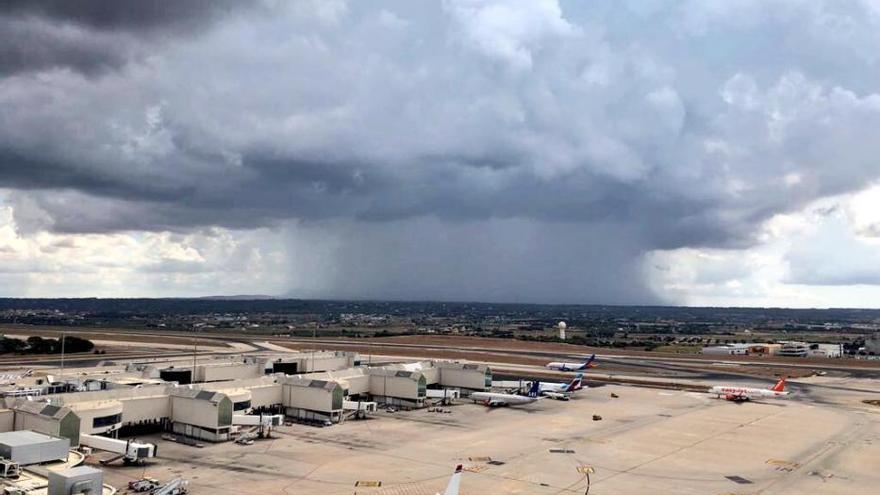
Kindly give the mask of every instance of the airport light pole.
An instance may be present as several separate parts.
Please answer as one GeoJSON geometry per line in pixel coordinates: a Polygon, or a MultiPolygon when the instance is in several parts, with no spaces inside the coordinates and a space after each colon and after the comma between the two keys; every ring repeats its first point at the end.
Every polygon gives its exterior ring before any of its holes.
{"type": "MultiPolygon", "coordinates": [[[[61,382],[64,384],[64,377],[65,355],[65,349],[66,331],[62,331],[61,344],[61,369],[60,373],[61,377],[61,382]]],[[[63,385],[66,393],[67,386],[63,385]]]]}
{"type": "Polygon", "coordinates": [[[317,324],[313,328],[313,347],[311,357],[311,362],[312,360],[310,372],[314,372],[315,370],[315,355],[316,349],[314,349],[316,337],[317,328],[317,324]]]}
{"type": "Polygon", "coordinates": [[[579,472],[585,475],[587,483],[584,495],[588,495],[590,490],[591,484],[591,480],[590,475],[596,471],[591,465],[583,465],[578,468],[579,472]]]}
{"type": "Polygon", "coordinates": [[[197,328],[193,325],[193,365],[192,370],[191,383],[195,383],[196,371],[197,347],[197,343],[196,332],[197,328]]]}

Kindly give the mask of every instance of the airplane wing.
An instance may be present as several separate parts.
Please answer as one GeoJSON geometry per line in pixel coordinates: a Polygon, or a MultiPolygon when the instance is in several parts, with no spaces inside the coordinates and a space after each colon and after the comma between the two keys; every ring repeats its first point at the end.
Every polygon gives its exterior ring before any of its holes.
{"type": "Polygon", "coordinates": [[[463,465],[458,465],[449,481],[448,485],[442,495],[459,495],[459,490],[461,478],[461,474],[463,469],[463,465]]]}

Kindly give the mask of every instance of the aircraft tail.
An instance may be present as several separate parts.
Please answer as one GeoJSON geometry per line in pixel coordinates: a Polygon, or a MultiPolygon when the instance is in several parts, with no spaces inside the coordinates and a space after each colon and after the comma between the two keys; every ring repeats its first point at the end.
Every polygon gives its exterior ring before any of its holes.
{"type": "Polygon", "coordinates": [[[442,495],[458,495],[459,491],[461,474],[463,470],[463,465],[458,465],[449,481],[448,485],[442,495]]]}
{"type": "Polygon", "coordinates": [[[772,391],[777,392],[784,392],[785,390],[786,380],[785,378],[781,378],[776,384],[776,385],[771,388],[772,391]]]}
{"type": "Polygon", "coordinates": [[[528,397],[538,397],[540,394],[540,383],[538,380],[534,380],[532,383],[528,392],[528,397]]]}
{"type": "Polygon", "coordinates": [[[583,373],[578,373],[576,377],[572,380],[566,388],[564,392],[573,392],[581,388],[582,388],[583,373]]]}
{"type": "Polygon", "coordinates": [[[592,368],[596,366],[594,362],[597,355],[593,354],[592,354],[585,364],[584,368],[592,368]]]}

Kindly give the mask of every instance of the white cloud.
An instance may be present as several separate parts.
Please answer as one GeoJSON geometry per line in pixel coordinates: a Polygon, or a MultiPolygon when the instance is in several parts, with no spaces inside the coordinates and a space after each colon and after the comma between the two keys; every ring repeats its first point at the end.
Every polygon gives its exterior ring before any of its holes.
{"type": "Polygon", "coordinates": [[[572,35],[577,29],[565,20],[557,0],[503,0],[495,1],[473,0],[445,0],[444,7],[450,13],[465,39],[474,49],[490,58],[505,62],[512,68],[518,70],[529,70],[533,65],[536,54],[546,42],[552,43],[555,38],[572,35]]]}
{"type": "Polygon", "coordinates": [[[284,233],[263,229],[240,231],[219,228],[205,229],[185,234],[157,233],[57,234],[47,232],[21,233],[14,221],[12,207],[3,203],[0,194],[0,297],[62,297],[86,294],[107,297],[135,297],[198,296],[214,294],[280,294],[287,290],[290,260],[284,249],[284,233]]]}
{"type": "Polygon", "coordinates": [[[645,258],[645,268],[655,290],[671,300],[693,305],[718,305],[722,306],[763,305],[802,307],[876,307],[880,292],[880,240],[873,229],[878,215],[876,206],[880,204],[880,187],[874,186],[858,193],[826,198],[811,204],[800,212],[777,215],[765,222],[758,237],[759,243],[746,249],[709,249],[687,248],[649,253],[645,258]]]}

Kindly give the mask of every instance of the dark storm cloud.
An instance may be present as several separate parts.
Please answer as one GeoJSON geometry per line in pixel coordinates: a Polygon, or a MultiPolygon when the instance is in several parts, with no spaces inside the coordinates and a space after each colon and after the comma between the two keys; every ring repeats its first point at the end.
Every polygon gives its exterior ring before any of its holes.
{"type": "Polygon", "coordinates": [[[190,185],[150,182],[144,177],[125,177],[118,174],[96,174],[91,171],[68,166],[68,162],[59,157],[29,156],[20,152],[0,150],[0,172],[3,176],[3,186],[15,189],[67,189],[81,191],[87,191],[91,194],[119,199],[149,199],[153,201],[172,201],[193,193],[194,187],[190,185]]]}
{"type": "Polygon", "coordinates": [[[141,59],[175,36],[191,36],[233,11],[251,8],[257,3],[216,0],[194,0],[178,2],[123,0],[85,0],[29,1],[9,0],[0,4],[0,75],[23,71],[42,70],[62,67],[71,69],[93,76],[107,70],[118,69],[133,60],[141,59]]]}
{"type": "Polygon", "coordinates": [[[154,30],[169,29],[182,30],[200,26],[234,10],[257,3],[248,1],[228,0],[147,1],[137,0],[5,0],[0,7],[0,12],[5,16],[27,16],[42,17],[65,23],[72,23],[100,30],[154,30]]]}
{"type": "Polygon", "coordinates": [[[46,22],[4,17],[0,17],[0,38],[3,42],[0,46],[0,74],[8,74],[25,70],[36,70],[57,67],[72,67],[87,74],[95,74],[105,70],[121,67],[132,55],[132,43],[124,37],[111,34],[94,33],[71,27],[60,27],[46,22]]]}
{"type": "Polygon", "coordinates": [[[553,302],[600,301],[606,303],[657,302],[656,296],[636,281],[641,279],[640,266],[631,262],[638,254],[638,235],[628,226],[601,224],[588,229],[578,228],[563,222],[537,222],[526,219],[448,222],[432,218],[420,218],[369,224],[336,223],[331,226],[313,226],[297,231],[293,243],[294,253],[305,253],[296,263],[295,280],[305,281],[305,288],[294,285],[291,295],[298,297],[370,297],[401,300],[424,299],[466,301],[553,302]]]}
{"type": "Polygon", "coordinates": [[[879,45],[878,14],[825,1],[806,4],[742,2],[735,5],[695,2],[650,8],[638,2],[563,3],[528,1],[487,4],[462,0],[414,8],[411,2],[355,3],[328,0],[276,3],[268,16],[229,15],[230,4],[214,2],[14,2],[5,7],[0,26],[21,39],[0,52],[7,75],[0,84],[0,187],[8,188],[18,228],[27,231],[90,232],[187,230],[208,226],[239,228],[296,223],[316,236],[339,239],[335,255],[312,280],[333,280],[323,294],[340,293],[350,272],[352,296],[374,291],[387,297],[454,297],[458,278],[475,290],[468,298],[514,299],[628,301],[649,300],[638,270],[639,257],[648,251],[689,246],[748,247],[763,221],[825,196],[856,190],[880,176],[879,97],[867,91],[877,61],[866,47],[879,45]],[[821,28],[831,16],[852,26],[844,35],[821,28]],[[787,42],[764,46],[767,56],[755,56],[754,40],[779,39],[782,32],[787,42]],[[802,46],[824,46],[819,62],[804,54],[802,46]],[[820,61],[852,60],[850,68],[820,61]]]}

